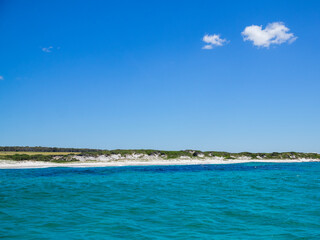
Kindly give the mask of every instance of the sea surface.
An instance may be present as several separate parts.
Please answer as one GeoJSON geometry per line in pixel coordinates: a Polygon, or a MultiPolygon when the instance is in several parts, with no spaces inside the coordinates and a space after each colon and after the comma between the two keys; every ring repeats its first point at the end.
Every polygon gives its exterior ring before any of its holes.
{"type": "Polygon", "coordinates": [[[159,239],[320,239],[320,163],[258,163],[213,165],[122,167],[86,168],[0,169],[0,239],[159,239]]]}

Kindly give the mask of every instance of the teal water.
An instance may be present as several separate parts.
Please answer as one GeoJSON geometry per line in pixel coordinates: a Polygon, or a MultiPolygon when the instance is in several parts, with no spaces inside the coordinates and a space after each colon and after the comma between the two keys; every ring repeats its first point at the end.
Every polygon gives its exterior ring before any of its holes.
{"type": "Polygon", "coordinates": [[[249,164],[177,166],[121,167],[97,168],[61,168],[6,170],[0,170],[0,238],[7,239],[320,239],[320,163],[251,163],[249,164]]]}

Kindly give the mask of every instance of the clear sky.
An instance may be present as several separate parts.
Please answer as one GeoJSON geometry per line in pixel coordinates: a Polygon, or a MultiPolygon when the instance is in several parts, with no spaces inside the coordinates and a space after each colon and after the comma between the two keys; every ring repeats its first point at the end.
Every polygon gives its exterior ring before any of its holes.
{"type": "Polygon", "coordinates": [[[0,145],[83,147],[111,149],[120,148],[147,148],[173,150],[186,149],[240,151],[291,151],[320,152],[320,1],[293,1],[78,1],[30,1],[0,0],[0,145]]]}

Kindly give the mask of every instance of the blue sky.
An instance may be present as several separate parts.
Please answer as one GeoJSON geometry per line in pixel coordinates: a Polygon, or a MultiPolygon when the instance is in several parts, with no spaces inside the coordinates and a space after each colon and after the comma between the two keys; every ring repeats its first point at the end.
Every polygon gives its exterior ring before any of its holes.
{"type": "Polygon", "coordinates": [[[172,150],[185,149],[240,151],[291,151],[320,152],[319,138],[320,134],[320,1],[62,1],[9,1],[0,1],[0,110],[0,145],[83,147],[111,149],[120,148],[147,148],[172,150]],[[272,23],[277,23],[279,28],[270,27],[272,23]],[[212,49],[202,49],[207,45],[211,45],[212,49]]]}

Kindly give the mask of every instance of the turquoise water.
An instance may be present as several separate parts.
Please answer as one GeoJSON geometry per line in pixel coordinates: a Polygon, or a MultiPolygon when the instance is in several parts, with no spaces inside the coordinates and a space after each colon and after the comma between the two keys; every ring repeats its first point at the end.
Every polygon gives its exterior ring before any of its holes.
{"type": "Polygon", "coordinates": [[[98,168],[63,168],[0,170],[0,238],[7,239],[320,239],[320,163],[277,163],[273,164],[252,163],[248,164],[175,166],[120,167],[98,168]]]}

